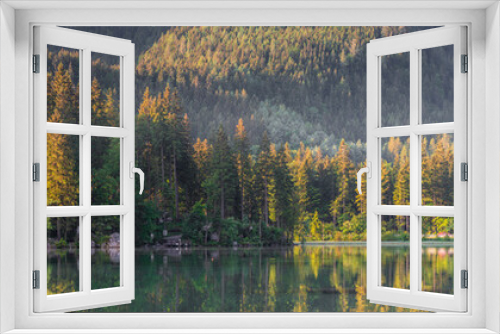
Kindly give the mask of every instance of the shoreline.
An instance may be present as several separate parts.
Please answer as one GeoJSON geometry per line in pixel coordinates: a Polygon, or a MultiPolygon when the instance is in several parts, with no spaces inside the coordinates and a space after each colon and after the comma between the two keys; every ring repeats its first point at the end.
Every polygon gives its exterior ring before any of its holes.
{"type": "MultiPolygon", "coordinates": [[[[262,248],[266,248],[271,249],[295,247],[304,245],[305,246],[366,246],[367,242],[365,241],[310,241],[306,242],[296,242],[286,245],[281,245],[259,246],[255,245],[241,246],[233,247],[235,246],[189,246],[159,247],[151,246],[147,247],[143,246],[139,246],[135,247],[135,250],[145,251],[149,251],[153,250],[157,251],[166,250],[203,250],[230,249],[239,250],[262,248]]],[[[453,247],[454,241],[423,241],[422,246],[444,246],[453,247]]],[[[381,243],[387,246],[407,246],[411,243],[408,241],[385,241],[381,243]]],[[[49,252],[62,251],[76,251],[76,249],[70,247],[66,248],[62,248],[50,247],[49,252]]],[[[108,251],[111,249],[104,249],[97,247],[91,249],[95,251],[108,251]]]]}
{"type": "MultiPolygon", "coordinates": [[[[295,246],[306,245],[310,246],[319,245],[347,245],[360,246],[368,244],[366,241],[308,241],[303,243],[299,242],[294,242],[293,245],[295,246]]],[[[449,245],[453,246],[454,241],[446,241],[422,241],[422,245],[449,245]]],[[[384,241],[381,243],[389,246],[394,245],[409,245],[411,241],[384,241]]]]}

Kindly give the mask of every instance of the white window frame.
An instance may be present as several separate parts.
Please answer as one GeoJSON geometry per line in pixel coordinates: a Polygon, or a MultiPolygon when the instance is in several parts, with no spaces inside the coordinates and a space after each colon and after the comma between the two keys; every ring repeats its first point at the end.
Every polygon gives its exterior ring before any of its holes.
{"type": "Polygon", "coordinates": [[[34,217],[34,270],[39,270],[39,289],[34,289],[34,312],[72,311],[128,303],[134,299],[135,287],[135,237],[135,199],[133,174],[131,170],[135,165],[135,60],[134,45],[130,41],[57,27],[37,26],[34,29],[34,52],[40,56],[39,73],[33,74],[34,94],[34,162],[39,164],[39,182],[33,183],[34,217]],[[47,295],[47,232],[46,219],[54,217],[79,217],[79,290],[75,292],[47,295]],[[52,123],[47,121],[47,63],[48,45],[70,48],[79,52],[79,91],[79,124],[52,123]],[[79,136],[79,206],[47,206],[47,133],[79,136]],[[100,216],[119,216],[120,246],[120,286],[91,290],[91,219],[100,216]],[[119,127],[97,126],[91,124],[92,111],[90,103],[92,78],[91,74],[92,52],[116,56],[119,60],[119,127]],[[120,139],[120,203],[116,205],[91,205],[91,140],[94,136],[120,139]]]}
{"type": "Polygon", "coordinates": [[[139,333],[165,328],[164,332],[181,332],[180,328],[192,328],[197,333],[209,328],[214,332],[235,332],[253,328],[257,332],[334,333],[350,327],[349,333],[391,332],[396,333],[413,332],[431,333],[446,332],[487,333],[500,330],[499,308],[500,268],[498,256],[493,256],[485,263],[486,254],[500,254],[498,221],[500,216],[498,205],[500,198],[500,177],[497,168],[500,158],[500,137],[498,133],[500,100],[498,92],[500,88],[500,20],[497,2],[448,1],[420,2],[407,1],[398,3],[379,1],[370,3],[341,1],[328,3],[304,2],[245,2],[223,5],[216,2],[190,3],[182,4],[175,2],[92,2],[7,1],[0,4],[0,68],[2,72],[0,79],[1,108],[0,139],[0,261],[2,272],[0,279],[0,330],[16,329],[15,333],[35,333],[39,329],[58,329],[65,333],[84,328],[93,333],[114,329],[118,332],[139,333]],[[468,265],[469,270],[468,313],[405,314],[347,314],[343,313],[299,314],[295,313],[259,314],[34,314],[31,285],[32,255],[32,198],[31,167],[33,122],[31,97],[32,91],[31,61],[32,27],[36,24],[81,25],[343,25],[433,25],[462,24],[468,26],[470,65],[468,104],[468,138],[470,169],[468,216],[469,220],[468,265]],[[7,198],[13,192],[3,186],[14,184],[3,171],[15,171],[15,212],[9,210],[7,198]],[[6,126],[15,127],[15,147],[5,143],[6,135],[13,134],[6,126]],[[15,214],[15,227],[5,222],[15,214]],[[5,95],[13,92],[12,84],[15,78],[15,96],[5,95]],[[486,183],[486,172],[492,172],[486,183]],[[9,115],[4,109],[11,107],[9,115]],[[15,13],[11,6],[19,8],[15,13]],[[142,326],[142,330],[130,330],[142,326]]]}
{"type": "Polygon", "coordinates": [[[467,270],[466,236],[467,218],[467,182],[461,181],[461,163],[467,163],[466,117],[467,113],[467,73],[461,73],[461,55],[467,55],[466,27],[454,26],[435,28],[418,32],[373,40],[367,46],[367,163],[372,166],[371,177],[367,181],[367,299],[374,303],[410,307],[426,310],[443,310],[463,312],[467,309],[467,290],[461,287],[461,270],[467,270]],[[421,220],[423,216],[432,217],[454,217],[454,247],[453,294],[446,294],[422,291],[422,241],[421,220]],[[422,50],[447,45],[453,45],[454,101],[454,122],[445,123],[422,124],[422,50]],[[421,135],[454,133],[454,206],[422,206],[421,161],[421,135]],[[381,236],[381,217],[385,215],[401,215],[410,217],[410,289],[403,289],[381,286],[381,253],[382,249],[381,236]],[[383,205],[381,198],[381,148],[382,138],[399,137],[408,137],[410,141],[410,205],[383,205]],[[409,124],[398,126],[383,126],[383,112],[381,108],[382,71],[381,62],[382,57],[407,51],[409,58],[409,124]]]}

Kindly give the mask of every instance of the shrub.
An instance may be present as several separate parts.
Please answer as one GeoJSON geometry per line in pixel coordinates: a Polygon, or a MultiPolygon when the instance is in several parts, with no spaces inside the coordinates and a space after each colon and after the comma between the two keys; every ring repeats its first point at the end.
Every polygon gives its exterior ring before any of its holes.
{"type": "Polygon", "coordinates": [[[221,245],[230,246],[235,241],[240,242],[238,233],[240,228],[241,222],[233,218],[228,218],[220,220],[220,240],[219,240],[221,245]]]}
{"type": "Polygon", "coordinates": [[[62,238],[55,242],[56,249],[57,248],[66,248],[68,244],[67,245],[67,241],[63,238],[62,238]]]}
{"type": "Polygon", "coordinates": [[[396,232],[387,231],[382,233],[382,241],[408,241],[409,239],[409,233],[407,232],[400,232],[402,233],[396,232]]]}
{"type": "Polygon", "coordinates": [[[206,217],[205,213],[206,209],[206,205],[201,202],[203,201],[198,201],[192,208],[190,212],[187,216],[181,223],[181,228],[184,239],[190,240],[193,245],[197,245],[204,244],[205,240],[205,232],[204,227],[209,224],[206,217]]]}
{"type": "Polygon", "coordinates": [[[136,200],[135,221],[136,221],[135,228],[135,242],[137,246],[139,246],[152,243],[151,236],[151,232],[155,236],[154,241],[162,237],[163,225],[160,223],[158,221],[161,215],[159,211],[153,202],[149,200],[137,195],[136,200]]]}

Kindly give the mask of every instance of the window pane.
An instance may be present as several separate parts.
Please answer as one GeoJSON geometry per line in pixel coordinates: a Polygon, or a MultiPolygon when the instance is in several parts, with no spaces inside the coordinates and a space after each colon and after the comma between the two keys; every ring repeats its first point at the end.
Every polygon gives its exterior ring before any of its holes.
{"type": "Polygon", "coordinates": [[[398,126],[409,125],[410,107],[410,75],[409,71],[410,55],[409,51],[399,54],[389,55],[381,57],[381,126],[385,127],[392,126],[398,126]]]}
{"type": "Polygon", "coordinates": [[[79,206],[79,136],[58,134],[47,134],[47,206],[79,206]]]}
{"type": "Polygon", "coordinates": [[[403,289],[410,289],[410,246],[409,242],[410,238],[410,216],[381,216],[381,286],[403,289]]]}
{"type": "Polygon", "coordinates": [[[92,239],[91,276],[91,289],[98,289],[116,287],[120,287],[120,216],[104,216],[100,217],[92,217],[91,230],[92,239]]]}
{"type": "Polygon", "coordinates": [[[422,227],[422,291],[450,294],[454,294],[453,278],[454,280],[454,219],[446,217],[421,217],[422,227]]]}
{"type": "Polygon", "coordinates": [[[79,50],[57,46],[47,45],[47,122],[64,123],[79,124],[79,112],[79,50]]]}
{"type": "Polygon", "coordinates": [[[454,151],[453,134],[444,134],[440,135],[428,135],[422,136],[422,205],[450,206],[454,206],[454,151]]]}
{"type": "Polygon", "coordinates": [[[386,205],[410,205],[410,139],[407,137],[401,137],[381,138],[381,145],[382,148],[381,153],[382,157],[381,162],[381,204],[386,205]]]}
{"type": "Polygon", "coordinates": [[[58,217],[56,218],[47,218],[47,294],[49,295],[80,291],[79,284],[79,227],[80,217],[58,217]]]}
{"type": "Polygon", "coordinates": [[[92,125],[107,126],[111,126],[116,127],[120,126],[120,57],[92,52],[92,68],[91,72],[92,80],[92,125]]]}
{"type": "Polygon", "coordinates": [[[422,124],[430,123],[453,122],[454,118],[454,49],[453,45],[445,46],[421,50],[422,64],[422,80],[421,84],[422,98],[422,124]]]}
{"type": "Polygon", "coordinates": [[[120,146],[121,140],[118,138],[92,137],[91,141],[92,151],[91,174],[92,172],[92,205],[120,205],[120,146]]]}

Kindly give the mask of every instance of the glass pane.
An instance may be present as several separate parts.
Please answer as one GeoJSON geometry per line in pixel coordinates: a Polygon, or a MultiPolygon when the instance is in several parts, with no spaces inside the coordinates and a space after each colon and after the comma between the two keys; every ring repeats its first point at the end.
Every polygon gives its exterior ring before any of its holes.
{"type": "Polygon", "coordinates": [[[91,142],[92,161],[91,163],[92,185],[92,205],[120,205],[120,144],[121,140],[118,138],[92,137],[91,142]]]}
{"type": "Polygon", "coordinates": [[[116,287],[120,287],[120,216],[104,216],[100,217],[92,217],[91,230],[92,239],[91,274],[91,289],[98,289],[116,287]]]}
{"type": "Polygon", "coordinates": [[[381,57],[381,126],[385,127],[392,126],[398,126],[409,125],[410,115],[410,75],[409,71],[410,57],[410,52],[405,52],[399,54],[389,55],[381,57]]]}
{"type": "Polygon", "coordinates": [[[421,217],[422,235],[422,291],[450,294],[454,294],[454,287],[453,283],[454,275],[454,219],[446,217],[421,217]]]}
{"type": "Polygon", "coordinates": [[[120,57],[92,52],[92,67],[91,71],[92,81],[92,108],[91,125],[119,127],[120,123],[120,57]]]}
{"type": "Polygon", "coordinates": [[[47,122],[64,123],[78,124],[80,120],[79,113],[79,50],[57,46],[47,45],[47,122]]]}
{"type": "Polygon", "coordinates": [[[72,135],[54,134],[47,134],[47,206],[79,206],[79,136],[72,135]]]}
{"type": "Polygon", "coordinates": [[[422,205],[450,206],[454,206],[454,151],[453,134],[442,134],[438,135],[428,135],[422,136],[422,205]]]}
{"type": "Polygon", "coordinates": [[[381,145],[382,149],[381,154],[381,203],[384,205],[410,205],[410,140],[408,136],[403,137],[381,138],[381,145]]]}
{"type": "Polygon", "coordinates": [[[403,289],[410,289],[410,246],[409,242],[410,238],[410,216],[381,216],[381,286],[403,289]]]}
{"type": "Polygon", "coordinates": [[[445,46],[421,50],[422,74],[421,90],[422,92],[422,123],[454,122],[454,45],[445,46]]]}
{"type": "Polygon", "coordinates": [[[79,227],[80,217],[58,217],[56,218],[47,218],[47,294],[49,295],[80,291],[79,284],[79,227]]]}

